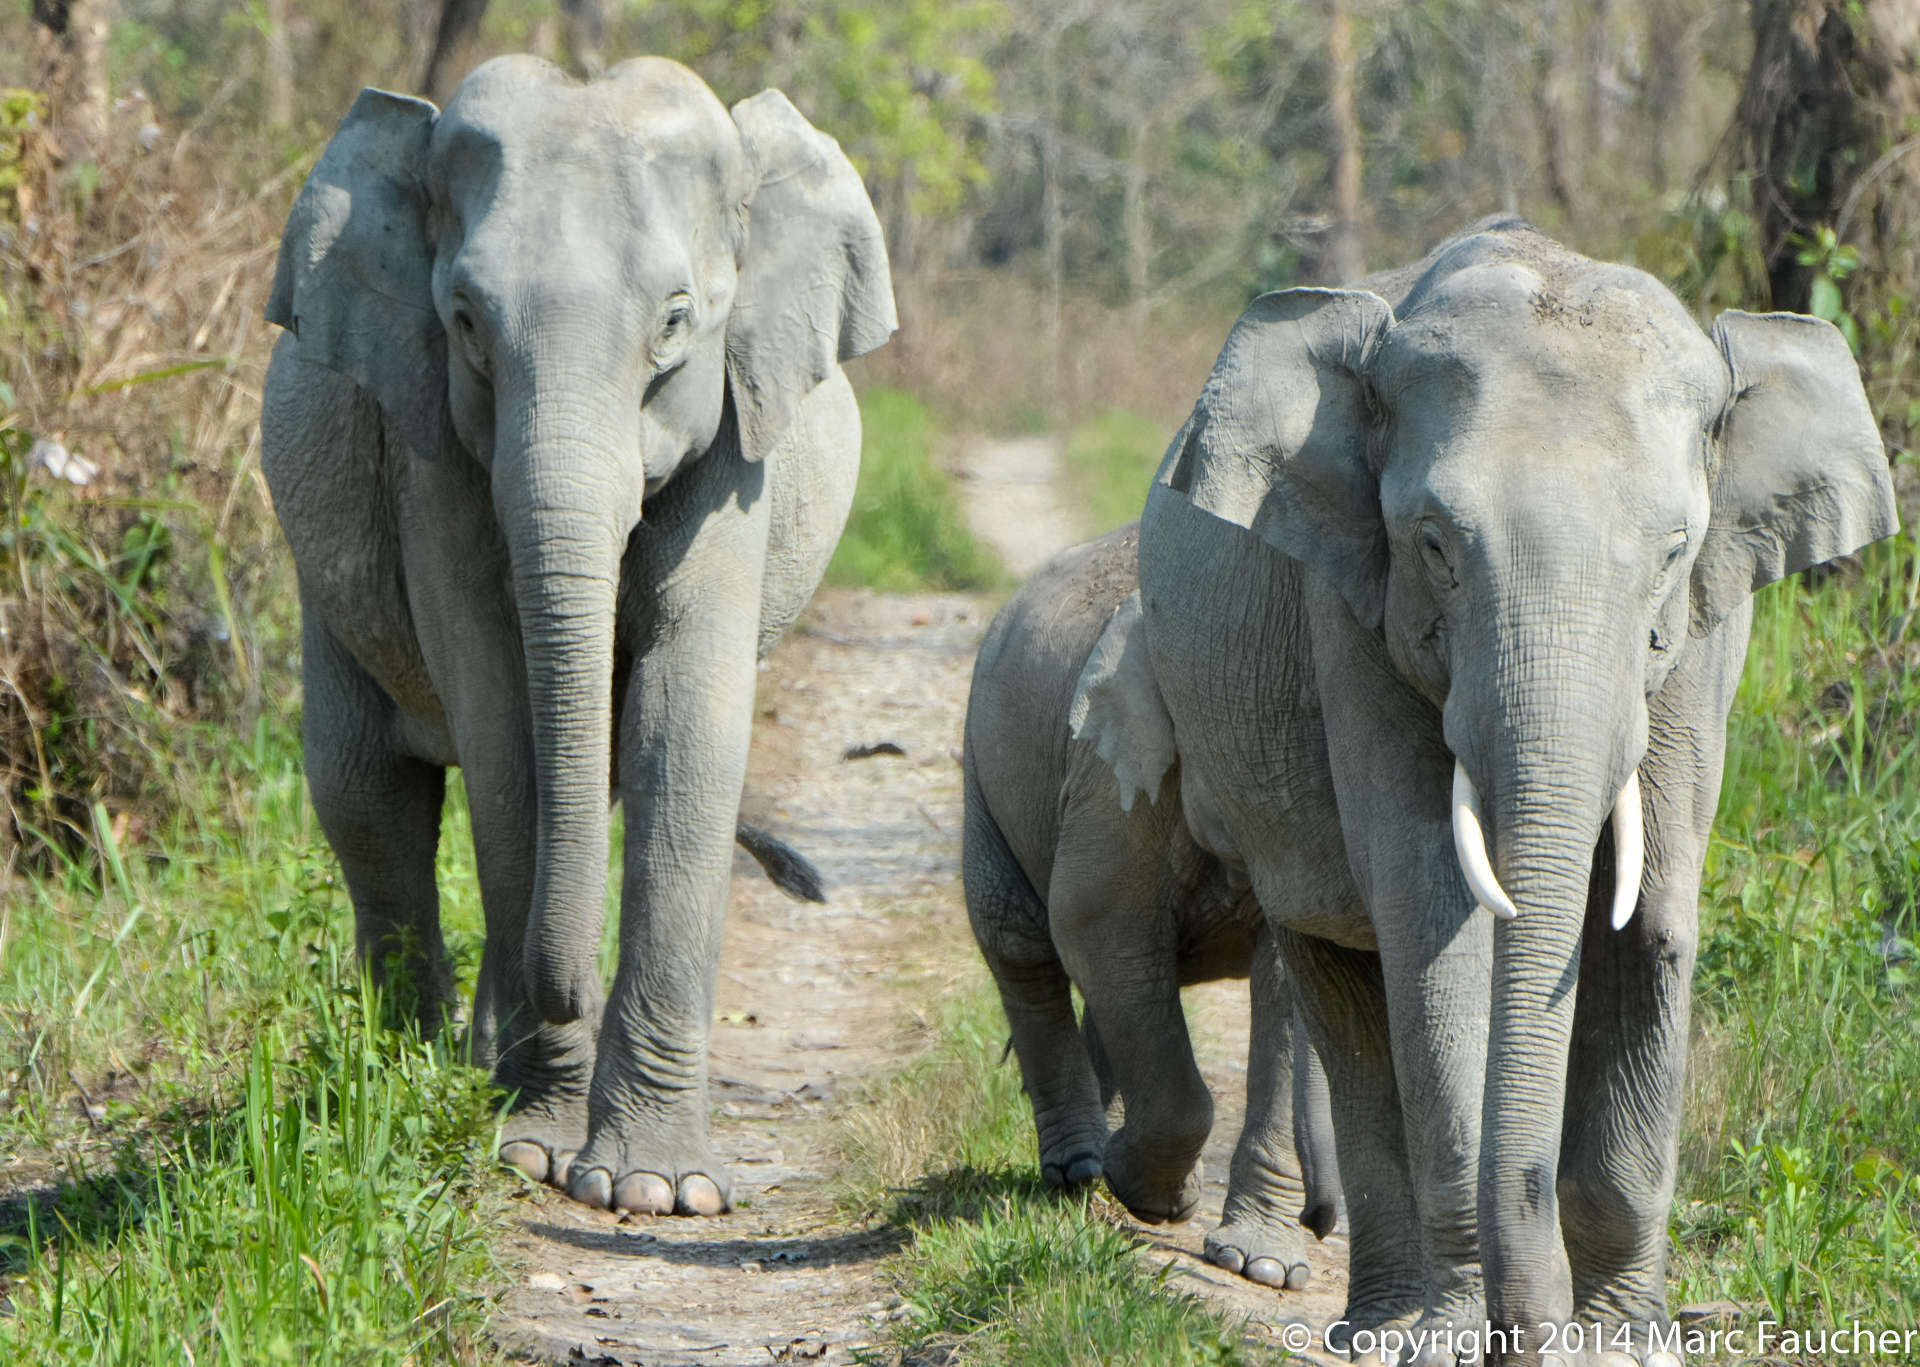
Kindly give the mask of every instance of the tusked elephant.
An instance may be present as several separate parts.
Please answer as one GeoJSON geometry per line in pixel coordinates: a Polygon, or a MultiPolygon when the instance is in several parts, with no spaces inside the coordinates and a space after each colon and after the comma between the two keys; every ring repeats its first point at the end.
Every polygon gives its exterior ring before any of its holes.
{"type": "MultiPolygon", "coordinates": [[[[1178,758],[1180,808],[1197,842],[1251,881],[1327,1070],[1352,1239],[1349,1326],[1500,1331],[1495,1363],[1666,1364],[1666,1247],[1685,1065],[1700,880],[1755,588],[1896,531],[1888,463],[1851,354],[1835,328],[1807,317],[1726,312],[1704,333],[1670,292],[1641,271],[1585,259],[1515,219],[1480,223],[1412,266],[1341,289],[1295,289],[1260,297],[1240,318],[1150,487],[1139,538],[1140,617],[1116,617],[1095,657],[1144,648],[1149,670],[1090,683],[1085,735],[1103,737],[1123,786],[1146,789],[1178,758]]],[[[1452,1364],[1463,1341],[1428,1340],[1411,1361],[1452,1364]]]]}
{"type": "Polygon", "coordinates": [[[416,98],[363,90],[308,179],[288,220],[267,316],[282,327],[263,395],[262,464],[298,570],[304,619],[305,757],[314,805],[351,890],[361,949],[378,964],[397,953],[433,1013],[450,993],[433,873],[446,767],[463,767],[487,929],[470,1030],[476,1058],[517,1094],[501,1156],[589,1204],[649,1213],[713,1214],[729,1206],[729,1177],[708,1146],[708,1035],[759,656],[796,617],[818,582],[850,507],[859,458],[859,412],[839,363],[883,344],[896,325],[884,240],[860,179],[839,149],[773,90],[726,109],[696,75],[666,59],[631,60],[584,85],[529,56],[489,61],[466,79],[443,112],[416,98]],[[606,1002],[595,964],[607,885],[610,792],[626,812],[618,971],[606,1002]]]}
{"type": "Polygon", "coordinates": [[[1295,1026],[1287,982],[1249,886],[1194,842],[1181,820],[1176,771],[1165,778],[1155,801],[1126,801],[1094,741],[1072,738],[1078,679],[1146,668],[1143,648],[1124,659],[1088,660],[1116,613],[1136,614],[1137,523],[1057,555],[1018,591],[991,623],[976,658],[965,725],[963,875],[969,920],[999,990],[1034,1115],[1043,1176],[1052,1185],[1079,1185],[1101,1176],[1136,1216],[1150,1222],[1187,1220],[1200,1195],[1199,1155],[1213,1124],[1213,1099],[1194,1059],[1178,989],[1185,984],[1251,974],[1253,988],[1246,1117],[1233,1159],[1222,1223],[1205,1241],[1209,1259],[1258,1283],[1299,1289],[1309,1277],[1302,1227],[1323,1238],[1340,1219],[1339,1187],[1324,1074],[1295,1026]],[[1104,1109],[1117,1091],[1124,1103],[1124,1126],[1109,1139],[1104,1109]],[[1085,999],[1084,1020],[1076,1027],[1069,984],[1085,999]]]}

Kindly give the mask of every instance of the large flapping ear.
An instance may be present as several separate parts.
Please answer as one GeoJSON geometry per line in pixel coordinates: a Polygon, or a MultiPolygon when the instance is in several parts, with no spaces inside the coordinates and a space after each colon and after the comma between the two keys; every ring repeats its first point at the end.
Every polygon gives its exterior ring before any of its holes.
{"type": "Polygon", "coordinates": [[[1188,421],[1182,450],[1166,465],[1165,481],[1205,511],[1250,530],[1340,588],[1360,622],[1376,628],[1382,620],[1387,568],[1386,542],[1376,478],[1368,454],[1373,421],[1363,373],[1375,349],[1393,325],[1392,309],[1382,298],[1368,292],[1303,288],[1271,293],[1255,299],[1232,329],[1188,421]]]}
{"type": "Polygon", "coordinates": [[[446,342],[431,296],[432,257],[428,233],[427,152],[437,110],[425,101],[370,88],[362,90],[305,182],[285,227],[266,318],[298,336],[301,357],[341,372],[369,391],[419,454],[431,458],[439,451],[446,405],[446,342]]]}
{"type": "Polygon", "coordinates": [[[861,179],[833,139],[815,129],[778,90],[767,90],[734,106],[731,112],[758,175],[750,205],[747,240],[727,333],[727,366],[743,450],[748,460],[760,460],[793,419],[798,403],[840,363],[883,345],[898,325],[883,234],[861,179]]]}
{"type": "Polygon", "coordinates": [[[1069,730],[1074,739],[1088,741],[1116,775],[1122,809],[1130,812],[1137,793],[1145,793],[1150,806],[1158,802],[1162,780],[1176,759],[1174,729],[1150,665],[1140,592],[1136,590],[1116,608],[1078,677],[1069,712],[1069,730]]]}
{"type": "Polygon", "coordinates": [[[1899,530],[1890,467],[1851,352],[1840,332],[1826,321],[1795,314],[1756,315],[1730,310],[1717,319],[1711,332],[1731,371],[1732,385],[1722,424],[1720,460],[1712,476],[1710,522],[1692,573],[1691,635],[1704,636],[1742,600],[1769,582],[1856,550],[1899,530]]]}

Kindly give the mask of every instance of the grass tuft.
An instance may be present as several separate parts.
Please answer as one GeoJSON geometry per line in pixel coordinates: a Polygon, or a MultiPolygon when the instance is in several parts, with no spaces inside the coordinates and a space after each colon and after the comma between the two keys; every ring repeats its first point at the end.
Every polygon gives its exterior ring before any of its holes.
{"type": "Polygon", "coordinates": [[[925,404],[897,389],[877,388],[862,395],[863,452],[860,477],[850,518],[827,572],[828,583],[868,587],[885,592],[978,590],[997,587],[1005,576],[993,555],[972,536],[950,477],[933,460],[937,433],[925,404]]]}
{"type": "Polygon", "coordinates": [[[1075,427],[1063,448],[1067,475],[1085,511],[1085,532],[1090,538],[1140,518],[1150,481],[1167,447],[1170,433],[1160,424],[1123,410],[1110,408],[1075,427]]]}
{"type": "Polygon", "coordinates": [[[848,1107],[839,1132],[841,1203],[854,1212],[877,1214],[911,1238],[885,1265],[902,1298],[902,1313],[892,1322],[892,1361],[904,1364],[961,1363],[1011,1367],[1087,1367],[1121,1361],[1152,1367],[1194,1367],[1249,1363],[1243,1331],[1176,1285],[1169,1266],[1153,1267],[1141,1253],[1143,1244],[1103,1192],[1064,1195],[1045,1186],[1039,1174],[1032,1119],[1017,1066],[1005,1053],[1006,1022],[982,967],[945,1007],[934,1046],[900,1073],[872,1087],[863,1105],[848,1107]]]}

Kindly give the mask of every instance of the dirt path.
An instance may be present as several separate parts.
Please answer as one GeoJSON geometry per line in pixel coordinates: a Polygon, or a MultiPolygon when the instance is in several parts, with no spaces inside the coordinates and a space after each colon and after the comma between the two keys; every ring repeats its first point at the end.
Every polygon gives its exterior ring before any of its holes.
{"type": "Polygon", "coordinates": [[[1056,552],[1080,539],[1080,514],[1064,491],[1060,441],[1051,435],[1007,438],[976,437],[964,443],[952,470],[962,484],[970,526],[977,537],[992,547],[1016,579],[1025,580],[1056,552]]]}
{"type": "MultiPolygon", "coordinates": [[[[716,1220],[624,1218],[586,1211],[548,1192],[529,1195],[509,1258],[523,1267],[495,1322],[501,1341],[539,1361],[680,1367],[684,1364],[846,1363],[878,1334],[895,1300],[875,1269],[900,1236],[852,1224],[832,1203],[832,1118],[861,1080],[885,1076],[925,1046],[939,996],[980,976],[959,890],[960,738],[973,651],[993,605],[962,595],[881,596],[858,591],[824,591],[763,672],[746,814],[806,851],[830,880],[829,904],[803,907],[776,894],[743,855],[737,864],[719,987],[712,1059],[715,1147],[736,1170],[736,1212],[716,1220]],[[905,752],[847,761],[847,749],[882,742],[905,752]]],[[[1344,1295],[1345,1244],[1334,1240],[1307,1296],[1282,1301],[1201,1261],[1201,1239],[1217,1221],[1244,1100],[1245,984],[1198,988],[1189,1000],[1204,1068],[1216,1092],[1218,1121],[1207,1151],[1207,1200],[1196,1220],[1172,1230],[1147,1230],[1149,1259],[1179,1262],[1177,1283],[1258,1324],[1325,1323],[1337,1315],[1344,1295]]],[[[1025,440],[975,444],[963,486],[979,531],[1024,575],[1072,537],[1074,524],[1054,493],[1058,454],[1050,442],[1025,440]]]]}

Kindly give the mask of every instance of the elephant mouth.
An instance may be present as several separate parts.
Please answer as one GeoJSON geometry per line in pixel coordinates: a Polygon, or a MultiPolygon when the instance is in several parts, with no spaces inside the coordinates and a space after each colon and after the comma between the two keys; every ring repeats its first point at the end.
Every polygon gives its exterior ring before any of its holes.
{"type": "MultiPolygon", "coordinates": [[[[1477,903],[1499,919],[1514,919],[1519,911],[1500,884],[1488,853],[1481,799],[1462,762],[1456,759],[1452,801],[1452,828],[1456,855],[1465,879],[1477,903]]],[[[1637,769],[1630,771],[1611,808],[1615,855],[1616,880],[1610,921],[1615,931],[1625,927],[1637,906],[1644,867],[1644,832],[1640,784],[1637,769]]]]}

